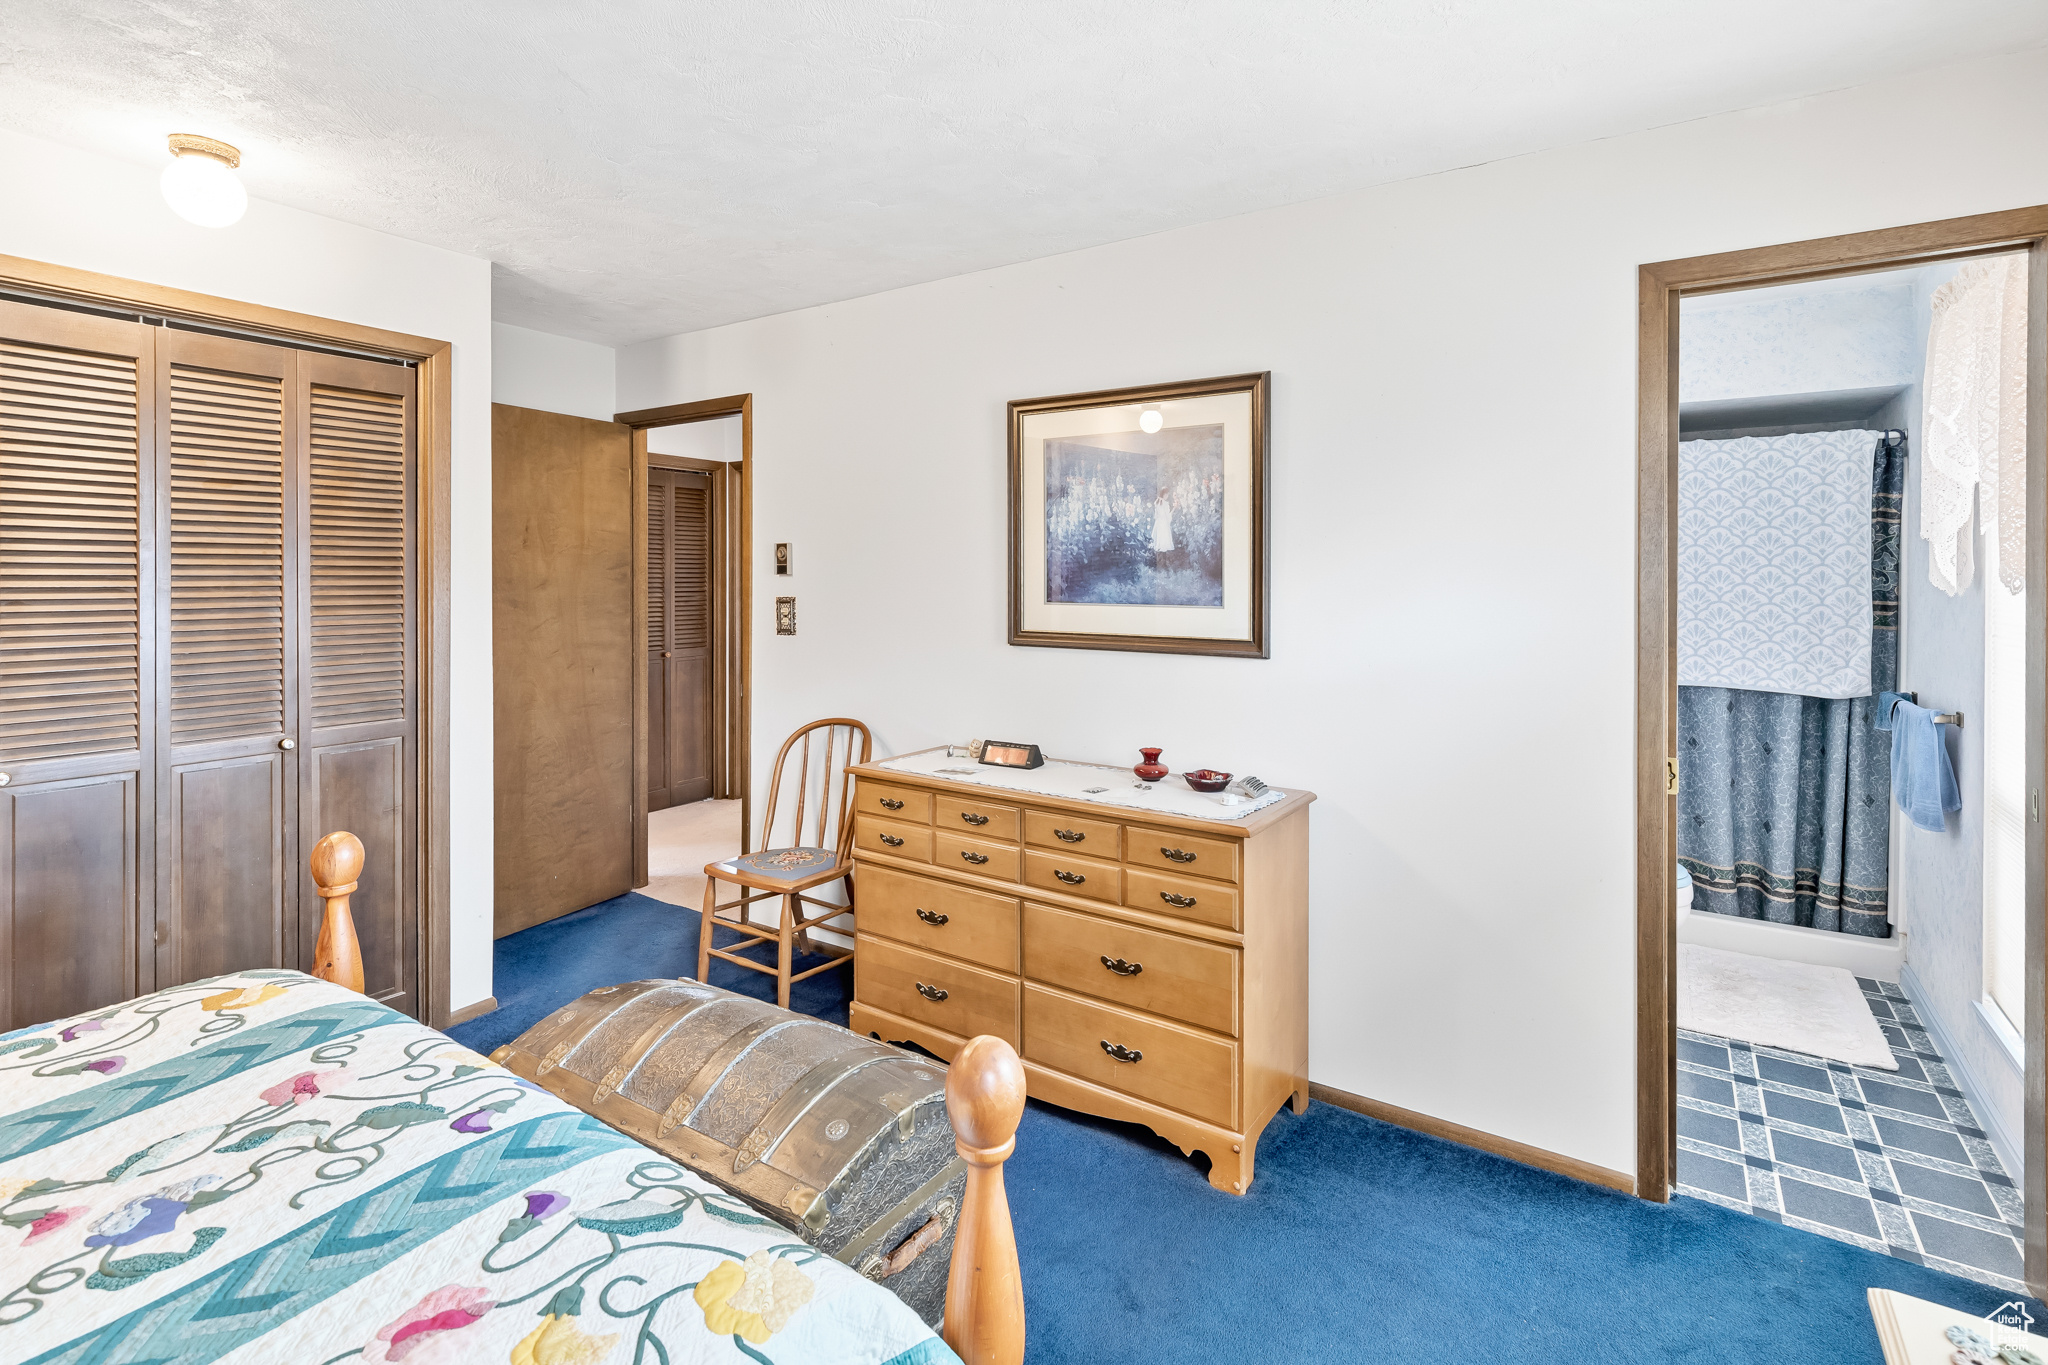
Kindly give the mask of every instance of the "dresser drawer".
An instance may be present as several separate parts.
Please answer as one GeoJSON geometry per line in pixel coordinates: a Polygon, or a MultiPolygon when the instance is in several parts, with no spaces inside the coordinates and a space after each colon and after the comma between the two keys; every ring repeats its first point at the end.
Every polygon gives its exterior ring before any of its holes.
{"type": "Polygon", "coordinates": [[[1126,830],[1125,862],[1233,882],[1238,878],[1238,841],[1213,839],[1172,831],[1131,827],[1126,830]]]}
{"type": "Polygon", "coordinates": [[[935,825],[941,829],[987,839],[1017,841],[1021,811],[1015,807],[969,801],[942,795],[934,799],[935,825]]]}
{"type": "Polygon", "coordinates": [[[1238,890],[1233,886],[1186,875],[1153,872],[1134,867],[1126,869],[1126,905],[1133,908],[1202,922],[1233,930],[1240,928],[1238,890]]]}
{"type": "Polygon", "coordinates": [[[1161,1014],[1225,1034],[1236,1034],[1237,949],[1200,942],[1082,914],[1028,903],[1023,910],[1023,961],[1025,974],[1033,979],[1129,1007],[1161,1014]]]}
{"type": "Polygon", "coordinates": [[[1018,979],[938,957],[861,933],[856,935],[855,996],[861,1003],[965,1037],[989,1032],[1018,1045],[1018,979]]]}
{"type": "Polygon", "coordinates": [[[1023,854],[1023,882],[1028,885],[1116,904],[1120,897],[1123,869],[1116,863],[1065,853],[1057,853],[1026,849],[1023,854]]]}
{"type": "Polygon", "coordinates": [[[990,843],[984,840],[965,837],[941,829],[934,831],[934,864],[945,868],[1008,881],[1018,881],[1020,869],[1019,849],[1014,845],[990,843]]]}
{"type": "Polygon", "coordinates": [[[1113,860],[1121,855],[1121,825],[1031,810],[1026,810],[1023,822],[1024,842],[1054,849],[1067,849],[1113,860]]]}
{"type": "Polygon", "coordinates": [[[1233,1043],[1026,983],[1023,987],[1024,1058],[1228,1128],[1235,1120],[1236,1047],[1233,1043]],[[1118,1060],[1104,1044],[1120,1048],[1137,1060],[1118,1060]]]}
{"type": "Polygon", "coordinates": [[[860,867],[855,878],[859,930],[1010,973],[1019,967],[1019,901],[959,887],[938,880],[871,864],[860,867]]]}
{"type": "Polygon", "coordinates": [[[927,862],[931,862],[933,833],[929,826],[912,825],[862,814],[856,818],[854,843],[857,848],[870,852],[927,862]]]}
{"type": "Polygon", "coordinates": [[[931,794],[920,790],[875,783],[862,779],[857,784],[853,806],[854,812],[871,814],[887,818],[922,823],[930,823],[933,798],[931,794]]]}

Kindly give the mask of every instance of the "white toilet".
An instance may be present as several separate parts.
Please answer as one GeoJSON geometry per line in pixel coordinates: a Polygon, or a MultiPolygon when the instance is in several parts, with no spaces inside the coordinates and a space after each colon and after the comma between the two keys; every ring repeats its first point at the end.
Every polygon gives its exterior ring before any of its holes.
{"type": "Polygon", "coordinates": [[[1677,866],[1676,897],[1676,917],[1681,922],[1692,912],[1693,900],[1693,881],[1687,869],[1681,864],[1677,866]]]}

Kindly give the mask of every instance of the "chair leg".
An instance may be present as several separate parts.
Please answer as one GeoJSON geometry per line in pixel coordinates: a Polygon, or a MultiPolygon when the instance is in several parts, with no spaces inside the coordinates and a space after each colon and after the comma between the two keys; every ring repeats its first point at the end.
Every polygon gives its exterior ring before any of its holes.
{"type": "Polygon", "coordinates": [[[778,942],[777,1001],[779,1007],[787,1009],[790,1005],[793,935],[793,926],[800,913],[800,903],[795,895],[785,895],[783,903],[783,912],[778,942]]]}
{"type": "Polygon", "coordinates": [[[716,879],[707,877],[704,904],[701,916],[697,976],[698,981],[707,984],[716,904],[716,879]]]}

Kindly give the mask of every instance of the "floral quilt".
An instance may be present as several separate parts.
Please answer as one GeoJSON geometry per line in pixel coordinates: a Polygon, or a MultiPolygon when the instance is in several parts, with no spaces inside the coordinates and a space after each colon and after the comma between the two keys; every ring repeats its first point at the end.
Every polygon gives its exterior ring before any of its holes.
{"type": "Polygon", "coordinates": [[[904,1303],[709,1184],[439,1033],[362,996],[295,972],[259,970],[174,988],[80,1017],[0,1036],[0,1361],[144,1365],[506,1362],[510,1365],[620,1365],[740,1362],[917,1365],[958,1360],[904,1303]]]}

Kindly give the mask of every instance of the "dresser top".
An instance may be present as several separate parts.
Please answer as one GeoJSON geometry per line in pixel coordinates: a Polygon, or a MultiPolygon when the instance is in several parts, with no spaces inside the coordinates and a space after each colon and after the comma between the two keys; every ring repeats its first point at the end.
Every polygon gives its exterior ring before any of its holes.
{"type": "Polygon", "coordinates": [[[1274,788],[1259,799],[1229,808],[1215,795],[1194,792],[1175,774],[1143,788],[1137,787],[1131,767],[1082,763],[1048,757],[1040,769],[1024,770],[977,764],[972,758],[947,758],[944,746],[853,766],[849,771],[875,781],[967,794],[975,798],[1016,800],[1039,807],[1246,838],[1316,799],[1312,792],[1274,788]]]}

